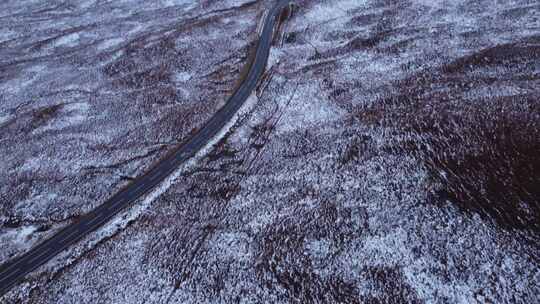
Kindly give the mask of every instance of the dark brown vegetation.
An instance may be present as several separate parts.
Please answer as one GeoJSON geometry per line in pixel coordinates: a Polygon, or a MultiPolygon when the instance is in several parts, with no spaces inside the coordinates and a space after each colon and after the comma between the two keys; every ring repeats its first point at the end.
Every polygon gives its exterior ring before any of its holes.
{"type": "Polygon", "coordinates": [[[437,187],[436,191],[440,198],[451,202],[464,212],[478,214],[484,218],[491,219],[501,227],[509,230],[526,232],[534,244],[539,245],[540,219],[540,108],[538,91],[533,88],[539,77],[531,68],[540,53],[540,48],[533,43],[536,37],[519,43],[494,47],[460,58],[441,68],[421,72],[398,83],[399,90],[371,108],[359,114],[363,121],[389,127],[402,134],[404,139],[395,147],[389,148],[396,153],[410,152],[422,161],[437,187]],[[510,84],[518,84],[522,89],[522,94],[482,94],[474,91],[494,91],[494,87],[510,84]],[[488,71],[492,66],[503,66],[502,71],[494,75],[488,71]]]}
{"type": "Polygon", "coordinates": [[[298,210],[302,215],[301,220],[285,218],[274,224],[266,231],[258,242],[260,252],[256,267],[257,275],[262,284],[266,284],[269,289],[283,288],[286,296],[292,303],[358,303],[358,292],[354,282],[346,282],[338,276],[323,277],[317,273],[313,266],[314,262],[310,256],[305,253],[305,243],[311,240],[331,240],[336,251],[328,253],[327,259],[331,260],[348,242],[350,237],[356,237],[368,230],[367,223],[368,216],[365,210],[353,210],[339,206],[334,203],[324,202],[315,212],[298,210]],[[358,217],[352,216],[352,213],[359,213],[358,217]]]}
{"type": "MultiPolygon", "coordinates": [[[[512,109],[503,101],[488,109],[475,107],[470,109],[469,115],[460,119],[451,118],[442,125],[428,120],[416,122],[415,128],[421,135],[424,142],[420,144],[422,156],[430,173],[443,185],[442,193],[464,210],[477,212],[482,215],[491,217],[504,227],[531,231],[536,234],[540,231],[540,138],[539,106],[525,102],[525,112],[512,109]]],[[[511,99],[515,102],[524,102],[519,97],[511,99]]]]}

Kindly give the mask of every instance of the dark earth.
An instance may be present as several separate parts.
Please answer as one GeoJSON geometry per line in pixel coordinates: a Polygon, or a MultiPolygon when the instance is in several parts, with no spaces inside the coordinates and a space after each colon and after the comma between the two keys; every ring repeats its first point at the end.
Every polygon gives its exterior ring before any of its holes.
{"type": "MultiPolygon", "coordinates": [[[[431,0],[300,0],[273,47],[265,76],[236,123],[195,161],[180,169],[177,179],[162,186],[160,194],[142,200],[107,225],[33,273],[0,299],[1,303],[540,303],[540,5],[537,1],[431,0]]],[[[0,11],[0,262],[16,256],[97,206],[152,165],[209,119],[238,84],[243,66],[257,38],[257,24],[271,1],[103,0],[37,1],[3,0],[0,11]]]]}

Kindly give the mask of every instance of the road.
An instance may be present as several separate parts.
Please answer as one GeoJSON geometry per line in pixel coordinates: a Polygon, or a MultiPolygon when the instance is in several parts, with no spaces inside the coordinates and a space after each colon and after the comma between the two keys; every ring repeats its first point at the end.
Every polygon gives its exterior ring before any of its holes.
{"type": "Polygon", "coordinates": [[[215,113],[209,121],[173,153],[163,159],[150,170],[143,175],[135,179],[131,184],[114,195],[108,200],[76,222],[69,225],[50,238],[44,241],[27,252],[3,264],[0,268],[0,295],[5,294],[15,285],[23,280],[26,275],[46,263],[69,246],[75,243],[107,222],[115,215],[154,188],[180,166],[202,149],[233,117],[245,102],[257,85],[258,81],[265,70],[273,37],[273,32],[283,8],[287,6],[290,0],[278,0],[274,6],[269,10],[257,43],[255,56],[245,79],[229,98],[225,105],[215,113]]]}

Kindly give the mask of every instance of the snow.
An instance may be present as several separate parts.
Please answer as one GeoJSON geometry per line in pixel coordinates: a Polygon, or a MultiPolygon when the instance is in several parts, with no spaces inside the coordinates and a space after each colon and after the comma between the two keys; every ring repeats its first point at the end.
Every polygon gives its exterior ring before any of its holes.
{"type": "Polygon", "coordinates": [[[76,32],[66,35],[65,35],[57,39],[56,40],[53,45],[55,47],[73,47],[78,45],[80,41],[80,33],[76,32]]]}
{"type": "Polygon", "coordinates": [[[51,120],[49,124],[37,130],[37,133],[53,130],[61,130],[65,128],[85,122],[87,118],[88,112],[90,108],[89,104],[85,102],[78,102],[76,103],[71,103],[63,105],[61,111],[65,115],[62,115],[59,119],[55,119],[51,120]]]}
{"type": "Polygon", "coordinates": [[[326,2],[323,4],[315,4],[310,10],[306,12],[305,18],[316,24],[318,22],[335,21],[334,25],[340,24],[340,20],[345,21],[349,18],[346,18],[348,10],[365,6],[367,1],[363,0],[358,1],[354,0],[347,0],[345,1],[341,1],[337,4],[330,2],[326,2]]]}
{"type": "MultiPolygon", "coordinates": [[[[21,250],[26,250],[30,247],[29,242],[33,236],[38,227],[32,225],[29,225],[16,228],[6,228],[0,229],[0,241],[4,246],[8,246],[12,249],[21,250]]],[[[0,254],[0,259],[5,260],[7,259],[10,252],[5,251],[0,254]]]]}
{"type": "Polygon", "coordinates": [[[111,38],[105,40],[101,43],[99,44],[98,48],[100,51],[115,47],[116,47],[123,43],[124,41],[124,39],[120,38],[111,38]]]}
{"type": "Polygon", "coordinates": [[[36,231],[37,227],[33,226],[29,225],[31,226],[25,226],[5,232],[2,236],[2,238],[13,238],[17,244],[18,245],[23,245],[26,241],[31,235],[32,233],[36,231]]]}
{"type": "Polygon", "coordinates": [[[0,115],[0,126],[5,123],[9,121],[9,120],[13,118],[11,115],[0,115]]]}
{"type": "MultiPolygon", "coordinates": [[[[438,157],[470,152],[469,129],[481,131],[482,119],[460,129],[460,133],[433,139],[429,128],[416,133],[417,121],[435,125],[471,119],[470,112],[486,110],[489,118],[511,111],[520,119],[536,116],[537,82],[533,76],[526,82],[517,80],[537,73],[532,54],[506,64],[498,63],[504,48],[490,65],[472,62],[451,75],[443,67],[504,42],[519,47],[532,40],[534,7],[524,1],[490,3],[486,1],[342,1],[304,1],[286,27],[293,35],[271,50],[268,69],[274,73],[264,90],[251,97],[239,113],[202,152],[179,169],[151,193],[76,246],[71,247],[1,300],[6,302],[79,303],[194,303],[273,302],[280,303],[333,302],[441,302],[538,302],[540,272],[530,255],[536,250],[521,238],[526,232],[507,231],[495,222],[462,210],[453,200],[439,196],[453,177],[445,168],[432,168],[419,152],[424,145],[431,152],[443,147],[438,157]],[[354,36],[374,40],[353,49],[347,45],[354,36]],[[493,111],[496,101],[505,100],[504,111],[493,111]],[[461,143],[456,152],[448,143],[455,139],[461,143]],[[447,177],[437,181],[435,172],[447,177]]],[[[125,179],[140,175],[210,117],[228,96],[246,41],[253,38],[261,6],[252,5],[239,9],[220,11],[249,1],[129,1],[106,2],[82,1],[52,22],[28,16],[28,20],[0,19],[0,26],[12,29],[20,39],[0,51],[1,58],[21,65],[6,65],[6,80],[0,84],[2,97],[2,130],[0,192],[3,202],[0,221],[16,228],[1,228],[2,256],[14,256],[72,218],[92,209],[129,182],[125,179]],[[60,42],[62,46],[76,46],[66,58],[65,49],[30,47],[67,29],[86,24],[96,25],[60,42]],[[182,19],[206,16],[201,24],[185,26],[182,19]],[[62,104],[54,114],[38,111],[62,104]],[[43,233],[38,223],[56,227],[43,233]],[[33,25],[32,34],[22,31],[30,21],[33,25]],[[214,62],[223,62],[216,77],[214,62]]],[[[0,8],[13,12],[35,11],[52,4],[46,1],[1,3],[0,8]]],[[[493,147],[477,146],[477,152],[493,147]]]]}
{"type": "Polygon", "coordinates": [[[183,71],[185,72],[176,73],[174,76],[174,78],[175,82],[180,83],[184,82],[188,82],[193,76],[188,72],[183,71]]]}
{"type": "Polygon", "coordinates": [[[305,80],[306,83],[300,86],[297,92],[290,92],[290,96],[282,96],[279,100],[275,100],[284,107],[290,97],[292,99],[290,108],[285,109],[283,116],[284,121],[289,121],[285,124],[281,124],[277,126],[277,132],[288,132],[300,128],[304,128],[307,126],[316,126],[321,123],[328,123],[340,119],[344,113],[343,110],[332,105],[330,101],[321,96],[318,90],[318,85],[316,80],[305,80]]]}

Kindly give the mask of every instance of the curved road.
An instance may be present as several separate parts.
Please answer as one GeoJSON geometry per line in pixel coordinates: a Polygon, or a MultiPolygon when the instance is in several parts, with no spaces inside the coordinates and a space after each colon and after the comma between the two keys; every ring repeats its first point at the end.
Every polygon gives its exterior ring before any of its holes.
{"type": "Polygon", "coordinates": [[[3,264],[0,268],[0,295],[4,294],[12,287],[23,279],[29,273],[46,263],[56,255],[108,221],[116,214],[155,187],[175,170],[202,149],[233,117],[255,88],[260,77],[265,69],[273,37],[273,33],[280,14],[285,6],[289,4],[290,0],[278,0],[268,13],[258,42],[254,59],[246,77],[243,82],[232,95],[224,106],[195,134],[174,152],[158,163],[153,168],[143,175],[139,177],[128,186],[117,193],[104,203],[83,217],[78,221],[66,227],[50,238],[36,246],[24,254],[3,264]]]}

